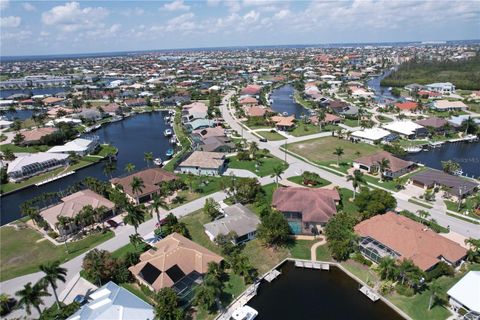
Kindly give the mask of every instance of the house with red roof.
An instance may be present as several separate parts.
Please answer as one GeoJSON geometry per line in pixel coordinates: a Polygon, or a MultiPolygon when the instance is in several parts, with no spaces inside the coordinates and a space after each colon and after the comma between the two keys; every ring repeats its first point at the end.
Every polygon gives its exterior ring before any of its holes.
{"type": "Polygon", "coordinates": [[[243,89],[241,90],[240,95],[244,95],[257,96],[260,94],[262,87],[263,86],[257,85],[248,85],[243,89]]]}
{"type": "Polygon", "coordinates": [[[411,101],[407,101],[405,102],[397,103],[393,104],[401,111],[416,111],[414,110],[418,107],[418,103],[411,101]]]}

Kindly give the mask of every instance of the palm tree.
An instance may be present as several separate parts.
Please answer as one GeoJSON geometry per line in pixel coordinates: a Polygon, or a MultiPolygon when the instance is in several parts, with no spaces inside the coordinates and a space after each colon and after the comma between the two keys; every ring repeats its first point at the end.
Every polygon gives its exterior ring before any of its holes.
{"type": "Polygon", "coordinates": [[[279,180],[284,172],[284,167],[280,165],[276,165],[278,166],[273,167],[273,171],[271,177],[275,179],[277,187],[278,189],[279,184],[279,180]]]}
{"type": "Polygon", "coordinates": [[[116,164],[113,162],[110,161],[106,162],[103,168],[103,172],[105,175],[107,177],[111,179],[113,178],[112,174],[116,169],[116,164]]]}
{"type": "Polygon", "coordinates": [[[166,202],[161,198],[159,194],[156,193],[152,196],[153,202],[151,206],[155,211],[156,213],[157,221],[160,225],[160,207],[166,206],[166,202]]]}
{"type": "Polygon", "coordinates": [[[318,114],[317,118],[318,116],[318,122],[320,129],[321,132],[322,130],[322,124],[326,117],[326,114],[324,110],[322,109],[320,110],[319,110],[318,114]]]}
{"type": "Polygon", "coordinates": [[[142,244],[143,242],[143,238],[138,234],[136,233],[129,236],[130,243],[134,246],[135,250],[137,249],[137,245],[142,244]]]}
{"type": "Polygon", "coordinates": [[[377,162],[379,173],[380,178],[383,182],[383,174],[386,170],[390,168],[390,162],[388,159],[384,158],[381,159],[381,160],[377,162]]]}
{"type": "Polygon", "coordinates": [[[3,315],[8,313],[12,310],[11,309],[10,305],[13,304],[14,300],[14,299],[9,296],[8,294],[0,294],[0,315],[3,315]]]}
{"type": "Polygon", "coordinates": [[[127,163],[125,167],[125,171],[129,173],[133,172],[135,169],[135,165],[131,163],[127,163]]]}
{"type": "Polygon", "coordinates": [[[251,141],[249,147],[249,151],[251,158],[255,158],[255,156],[259,149],[258,147],[258,143],[254,141],[251,141]]]}
{"type": "Polygon", "coordinates": [[[136,196],[136,203],[139,204],[140,204],[139,198],[139,194],[142,192],[145,187],[143,180],[141,178],[134,176],[130,184],[131,189],[132,187],[132,191],[136,196]]]}
{"type": "Polygon", "coordinates": [[[429,290],[430,294],[428,310],[432,310],[431,309],[435,303],[439,298],[439,293],[441,292],[442,288],[436,281],[433,281],[429,286],[429,290]]]}
{"type": "Polygon", "coordinates": [[[149,168],[152,161],[153,163],[153,153],[151,152],[145,152],[144,155],[144,159],[147,163],[147,165],[149,168]]]}
{"type": "Polygon", "coordinates": [[[59,280],[65,283],[66,280],[65,277],[67,273],[67,269],[60,267],[60,261],[51,262],[44,264],[40,265],[40,270],[46,274],[43,278],[45,285],[50,284],[53,290],[54,295],[56,300],[57,306],[59,309],[61,307],[56,290],[57,286],[56,282],[59,280]]]}
{"type": "Polygon", "coordinates": [[[103,205],[101,206],[100,206],[94,210],[94,216],[97,223],[100,222],[102,222],[102,228],[104,228],[105,215],[109,210],[108,208],[103,205]]]}
{"type": "Polygon", "coordinates": [[[382,279],[393,279],[395,275],[395,273],[397,269],[395,261],[392,257],[388,256],[381,258],[378,268],[379,267],[380,274],[382,279]]]}
{"type": "Polygon", "coordinates": [[[52,296],[46,291],[43,281],[39,281],[34,285],[32,286],[31,282],[27,283],[22,290],[16,292],[15,295],[19,297],[18,306],[20,307],[24,307],[28,315],[31,315],[31,309],[32,305],[38,312],[40,316],[42,312],[39,306],[44,304],[42,297],[52,296]]]}
{"type": "Polygon", "coordinates": [[[352,186],[354,190],[353,197],[354,200],[356,196],[356,190],[359,186],[360,183],[364,183],[365,181],[363,177],[363,173],[359,170],[358,169],[353,172],[353,175],[348,175],[347,177],[347,181],[352,181],[352,186]]]}
{"type": "Polygon", "coordinates": [[[127,214],[123,219],[126,224],[128,224],[134,226],[135,230],[135,234],[139,234],[137,230],[139,225],[145,221],[145,212],[143,206],[137,206],[130,204],[126,207],[126,210],[127,214]]]}
{"type": "Polygon", "coordinates": [[[341,147],[337,147],[333,153],[333,154],[337,156],[337,168],[339,165],[340,158],[344,153],[344,149],[341,147]]]}
{"type": "Polygon", "coordinates": [[[76,220],[77,218],[77,224],[78,222],[81,226],[82,234],[83,232],[85,227],[93,223],[93,219],[95,214],[95,209],[90,205],[85,205],[75,217],[76,220]]]}
{"type": "Polygon", "coordinates": [[[422,219],[422,223],[426,222],[426,220],[430,215],[430,213],[424,210],[418,210],[417,212],[418,216],[422,219]]]}

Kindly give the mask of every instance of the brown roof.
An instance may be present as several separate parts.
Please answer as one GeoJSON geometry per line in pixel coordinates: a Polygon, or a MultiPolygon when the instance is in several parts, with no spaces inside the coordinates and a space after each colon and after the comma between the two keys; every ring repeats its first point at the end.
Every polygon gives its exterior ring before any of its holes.
{"type": "Polygon", "coordinates": [[[415,102],[410,101],[406,101],[406,102],[399,103],[395,103],[395,106],[400,109],[403,110],[414,110],[419,105],[415,102]]]}
{"type": "Polygon", "coordinates": [[[270,119],[274,122],[279,126],[293,126],[294,124],[295,117],[293,116],[289,116],[285,117],[281,116],[274,116],[270,119]]]}
{"type": "Polygon", "coordinates": [[[258,106],[251,106],[253,107],[246,108],[246,112],[248,116],[255,117],[261,117],[265,115],[266,111],[266,109],[258,106]]]}
{"type": "Polygon", "coordinates": [[[53,104],[58,103],[64,101],[64,99],[63,98],[51,97],[47,97],[42,100],[43,103],[48,104],[53,104]]]}
{"type": "Polygon", "coordinates": [[[240,94],[247,95],[254,95],[259,94],[262,88],[262,86],[258,85],[247,85],[240,93],[240,94]]]}
{"type": "Polygon", "coordinates": [[[448,123],[447,120],[441,118],[435,117],[431,117],[426,119],[416,121],[416,123],[425,127],[427,127],[440,128],[444,126],[448,123]]]}
{"type": "Polygon", "coordinates": [[[195,130],[191,133],[200,135],[203,139],[210,137],[220,137],[225,136],[225,130],[223,127],[219,126],[216,126],[218,127],[199,129],[195,130]]]}
{"type": "Polygon", "coordinates": [[[239,102],[239,104],[256,104],[258,103],[257,99],[256,99],[253,97],[246,97],[242,99],[239,102]]]}
{"type": "Polygon", "coordinates": [[[425,271],[429,269],[441,261],[442,257],[451,262],[454,263],[466,256],[466,249],[462,247],[458,244],[438,234],[427,228],[422,224],[393,212],[389,212],[385,214],[375,216],[356,225],[354,229],[357,234],[363,237],[370,237],[378,241],[392,249],[401,255],[401,258],[410,259],[421,269],[425,271]]]}
{"type": "Polygon", "coordinates": [[[179,178],[174,174],[164,170],[160,168],[149,168],[144,170],[137,172],[122,178],[114,178],[110,180],[112,184],[117,184],[122,186],[125,193],[135,198],[137,196],[142,197],[142,196],[150,194],[159,190],[159,183],[174,180],[179,178]],[[134,193],[130,184],[135,176],[143,180],[144,187],[141,193],[137,194],[134,193]]]}
{"type": "Polygon", "coordinates": [[[216,169],[220,167],[224,164],[225,160],[225,154],[223,153],[216,152],[194,151],[187,159],[182,162],[179,166],[184,167],[192,167],[209,168],[216,169]]]}
{"type": "Polygon", "coordinates": [[[53,133],[57,131],[59,129],[52,127],[47,127],[43,128],[39,128],[31,130],[23,131],[21,133],[24,137],[24,142],[34,142],[39,141],[42,137],[53,133]]]}
{"type": "Polygon", "coordinates": [[[273,193],[272,206],[278,210],[284,212],[302,212],[302,221],[309,222],[318,222],[323,223],[328,221],[337,212],[335,202],[339,200],[340,196],[336,190],[313,188],[291,187],[287,188],[279,188],[273,193]]]}
{"type": "Polygon", "coordinates": [[[401,159],[394,156],[388,152],[384,151],[381,151],[372,155],[361,157],[355,160],[355,162],[367,165],[368,166],[377,165],[378,162],[385,158],[390,162],[388,171],[395,172],[399,171],[405,168],[409,167],[415,163],[401,159]]]}
{"type": "Polygon", "coordinates": [[[179,279],[171,278],[170,270],[178,268],[182,271],[185,276],[194,271],[203,274],[207,272],[209,262],[220,263],[223,259],[222,257],[177,233],[173,233],[153,245],[155,248],[141,254],[139,263],[129,268],[133,275],[142,283],[148,283],[150,287],[157,291],[165,287],[172,287],[179,279]],[[146,277],[142,270],[146,267],[155,270],[154,274],[159,276],[146,277]]]}

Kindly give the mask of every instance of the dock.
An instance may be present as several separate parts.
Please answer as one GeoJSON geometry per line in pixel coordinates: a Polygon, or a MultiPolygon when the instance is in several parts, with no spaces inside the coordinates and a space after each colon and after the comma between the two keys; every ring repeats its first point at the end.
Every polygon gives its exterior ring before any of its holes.
{"type": "Polygon", "coordinates": [[[330,265],[328,263],[324,263],[313,261],[307,261],[295,260],[295,267],[299,267],[304,268],[322,270],[328,270],[330,269],[330,265]]]}
{"type": "Polygon", "coordinates": [[[70,175],[75,173],[75,171],[70,171],[56,176],[39,182],[34,185],[36,186],[40,186],[48,183],[62,178],[70,175]]]}
{"type": "Polygon", "coordinates": [[[265,275],[264,279],[269,282],[271,282],[278,277],[281,273],[279,270],[275,269],[265,275]]]}
{"type": "Polygon", "coordinates": [[[366,286],[363,286],[358,290],[368,297],[371,301],[375,302],[379,300],[380,298],[380,296],[375,292],[373,290],[366,286]]]}

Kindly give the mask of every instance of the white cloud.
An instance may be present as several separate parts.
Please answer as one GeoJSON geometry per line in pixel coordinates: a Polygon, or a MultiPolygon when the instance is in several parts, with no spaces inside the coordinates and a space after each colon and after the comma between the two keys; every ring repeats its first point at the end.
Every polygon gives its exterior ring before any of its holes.
{"type": "Polygon", "coordinates": [[[276,19],[283,19],[287,17],[291,13],[290,10],[286,9],[283,9],[279,11],[274,15],[275,20],[276,19]]]}
{"type": "Polygon", "coordinates": [[[28,3],[23,3],[22,6],[24,10],[31,12],[36,10],[36,7],[30,3],[26,2],[28,3]]]}
{"type": "Polygon", "coordinates": [[[9,0],[0,0],[0,9],[2,10],[6,9],[9,5],[9,0]]]}
{"type": "Polygon", "coordinates": [[[8,17],[4,17],[0,18],[0,27],[5,28],[16,28],[20,26],[21,22],[21,18],[17,16],[6,16],[8,17]]]}
{"type": "Polygon", "coordinates": [[[174,2],[168,3],[163,6],[163,10],[164,9],[168,11],[177,11],[184,10],[186,11],[190,9],[190,6],[186,5],[183,0],[175,0],[174,2]]]}
{"type": "Polygon", "coordinates": [[[2,32],[2,40],[6,41],[7,40],[14,40],[10,43],[17,45],[21,43],[20,41],[29,41],[31,40],[32,32],[28,30],[19,30],[21,31],[7,32],[2,32]]]}
{"type": "Polygon", "coordinates": [[[259,17],[260,17],[260,13],[255,11],[256,10],[252,10],[243,16],[243,20],[248,23],[252,23],[258,21],[259,17]]]}
{"type": "Polygon", "coordinates": [[[229,0],[224,2],[230,12],[237,12],[241,10],[242,8],[242,7],[239,1],[235,0],[229,0]]]}
{"type": "Polygon", "coordinates": [[[65,32],[70,32],[79,30],[90,29],[100,26],[102,26],[101,21],[109,14],[108,10],[102,7],[89,7],[81,8],[79,2],[71,2],[64,5],[57,6],[48,11],[42,13],[42,21],[45,25],[58,27],[65,32]]]}

